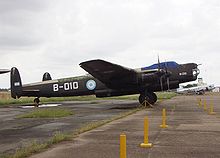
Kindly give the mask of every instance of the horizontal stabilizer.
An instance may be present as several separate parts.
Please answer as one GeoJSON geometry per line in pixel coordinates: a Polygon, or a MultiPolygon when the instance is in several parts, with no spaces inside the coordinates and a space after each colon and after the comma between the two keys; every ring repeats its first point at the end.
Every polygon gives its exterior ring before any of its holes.
{"type": "Polygon", "coordinates": [[[0,69],[0,74],[7,73],[11,71],[7,69],[0,69]]]}

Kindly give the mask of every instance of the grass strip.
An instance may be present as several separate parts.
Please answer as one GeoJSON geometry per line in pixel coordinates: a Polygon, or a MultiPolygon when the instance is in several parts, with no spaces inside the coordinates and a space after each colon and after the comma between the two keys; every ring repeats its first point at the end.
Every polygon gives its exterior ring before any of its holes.
{"type": "MultiPolygon", "coordinates": [[[[55,102],[70,101],[92,101],[91,104],[97,103],[94,101],[101,100],[138,100],[139,94],[134,94],[136,95],[128,95],[115,97],[97,98],[96,99],[95,95],[83,96],[63,97],[59,97],[45,98],[44,97],[40,98],[42,104],[43,103],[55,102]]],[[[2,98],[0,94],[0,105],[24,104],[33,103],[34,98],[32,97],[22,97],[19,99],[14,99],[10,98],[10,94],[4,94],[4,97],[2,94],[2,98]]],[[[169,99],[177,95],[176,93],[172,92],[157,92],[156,94],[158,98],[158,100],[165,99],[169,99]]]]}
{"type": "MultiPolygon", "coordinates": [[[[41,103],[57,102],[68,101],[90,101],[99,100],[94,96],[74,96],[72,97],[55,97],[49,98],[41,97],[40,99],[41,103]]],[[[34,103],[34,97],[22,97],[18,99],[8,98],[0,98],[0,105],[10,105],[25,104],[34,103]]]]}

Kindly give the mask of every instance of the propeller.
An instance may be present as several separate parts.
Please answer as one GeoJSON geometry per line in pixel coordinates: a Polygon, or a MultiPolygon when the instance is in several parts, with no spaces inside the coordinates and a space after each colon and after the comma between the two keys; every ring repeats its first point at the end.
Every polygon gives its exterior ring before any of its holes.
{"type": "MultiPolygon", "coordinates": [[[[163,75],[160,76],[160,81],[161,91],[163,91],[163,77],[162,79],[163,75]]],[[[160,64],[159,55],[158,56],[158,71],[161,72],[160,64]]]]}
{"type": "Polygon", "coordinates": [[[170,89],[170,82],[169,78],[170,74],[168,73],[168,69],[167,62],[165,62],[165,74],[167,78],[167,82],[168,92],[170,89]]]}
{"type": "Polygon", "coordinates": [[[166,61],[165,64],[165,70],[161,69],[160,60],[159,59],[159,55],[158,58],[158,71],[162,73],[160,74],[164,74],[160,76],[160,81],[161,91],[163,91],[163,78],[166,79],[167,85],[168,90],[170,90],[170,78],[169,78],[171,74],[172,73],[168,71],[168,66],[166,61]],[[164,71],[161,71],[162,70],[164,71]]]}

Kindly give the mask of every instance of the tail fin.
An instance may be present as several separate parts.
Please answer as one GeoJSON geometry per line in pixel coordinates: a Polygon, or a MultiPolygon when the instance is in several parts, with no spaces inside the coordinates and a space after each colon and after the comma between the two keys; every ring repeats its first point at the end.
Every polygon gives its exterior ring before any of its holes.
{"type": "Polygon", "coordinates": [[[45,81],[52,80],[51,75],[47,72],[45,72],[43,76],[42,82],[43,81],[45,81]]]}
{"type": "Polygon", "coordinates": [[[22,84],[19,72],[17,68],[15,67],[14,66],[11,70],[11,97],[15,99],[18,98],[20,98],[22,94],[22,84]]]}

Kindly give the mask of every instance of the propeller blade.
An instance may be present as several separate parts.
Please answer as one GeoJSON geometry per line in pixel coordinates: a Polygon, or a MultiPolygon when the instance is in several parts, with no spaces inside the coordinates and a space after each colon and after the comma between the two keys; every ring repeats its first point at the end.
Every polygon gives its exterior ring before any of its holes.
{"type": "Polygon", "coordinates": [[[170,86],[169,77],[167,77],[167,82],[168,92],[170,90],[170,86]]]}
{"type": "Polygon", "coordinates": [[[163,91],[163,83],[162,79],[163,75],[162,77],[161,75],[160,80],[161,91],[163,91]]]}
{"type": "Polygon", "coordinates": [[[165,62],[165,69],[166,75],[168,73],[168,69],[167,62],[165,62]]]}
{"type": "Polygon", "coordinates": [[[163,75],[161,75],[162,71],[161,70],[160,63],[159,54],[158,56],[158,72],[159,72],[161,76],[160,77],[160,81],[161,91],[163,91],[163,83],[162,79],[163,75]]]}
{"type": "Polygon", "coordinates": [[[160,71],[161,67],[160,69],[160,65],[159,54],[158,57],[158,71],[160,71]]]}
{"type": "Polygon", "coordinates": [[[165,76],[167,80],[167,87],[169,92],[170,88],[170,82],[169,77],[171,74],[170,70],[169,72],[168,70],[168,66],[166,61],[165,63],[165,76]]]}

